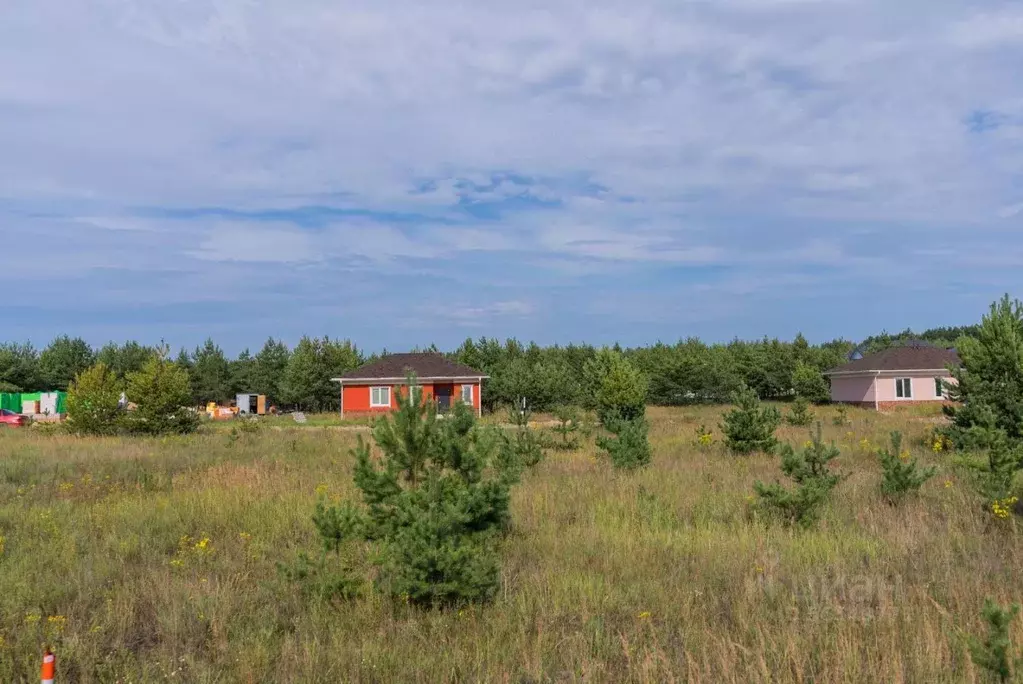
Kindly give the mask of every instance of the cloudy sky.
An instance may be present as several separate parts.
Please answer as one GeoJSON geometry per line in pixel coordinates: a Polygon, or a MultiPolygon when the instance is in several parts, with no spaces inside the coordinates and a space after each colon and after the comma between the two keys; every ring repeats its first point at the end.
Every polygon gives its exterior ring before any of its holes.
{"type": "Polygon", "coordinates": [[[3,0],[0,29],[0,338],[44,342],[65,331],[96,343],[129,337],[191,346],[210,334],[230,351],[259,346],[269,334],[294,342],[302,333],[348,337],[369,350],[431,343],[450,348],[467,336],[516,336],[545,343],[579,341],[636,344],[696,335],[712,340],[764,336],[857,339],[878,330],[974,322],[1001,292],[1023,296],[1023,9],[1020,3],[901,0],[546,0],[539,2],[364,0],[3,0]]]}

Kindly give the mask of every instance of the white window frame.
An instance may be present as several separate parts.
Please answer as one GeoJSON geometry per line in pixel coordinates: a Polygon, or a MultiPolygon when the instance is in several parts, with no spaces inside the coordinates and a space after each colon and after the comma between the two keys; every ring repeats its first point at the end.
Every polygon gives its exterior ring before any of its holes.
{"type": "Polygon", "coordinates": [[[469,406],[473,406],[474,400],[474,385],[470,384],[462,384],[460,390],[460,397],[461,401],[469,406]],[[468,397],[466,397],[466,392],[468,389],[468,397]]]}
{"type": "Polygon", "coordinates": [[[391,406],[391,386],[372,386],[370,389],[370,408],[382,408],[391,406]],[[376,400],[375,394],[386,392],[386,402],[376,400]]]}
{"type": "Polygon", "coordinates": [[[913,400],[912,383],[912,378],[908,377],[902,377],[900,378],[895,378],[895,396],[897,400],[913,400]]]}

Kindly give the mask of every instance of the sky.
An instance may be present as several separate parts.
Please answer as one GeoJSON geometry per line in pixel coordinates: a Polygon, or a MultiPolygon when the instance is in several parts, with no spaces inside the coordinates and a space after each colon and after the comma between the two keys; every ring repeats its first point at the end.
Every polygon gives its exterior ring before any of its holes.
{"type": "Polygon", "coordinates": [[[513,336],[542,343],[648,344],[696,335],[709,341],[804,334],[812,341],[975,322],[1001,293],[1023,296],[1023,7],[1005,2],[818,0],[548,0],[542,2],[367,0],[4,0],[0,30],[0,339],[45,343],[58,334],[80,335],[94,344],[126,339],[194,346],[210,335],[228,350],[258,349],[269,335],[293,343],[303,334],[349,338],[368,351],[429,345],[452,348],[468,336],[513,336]]]}

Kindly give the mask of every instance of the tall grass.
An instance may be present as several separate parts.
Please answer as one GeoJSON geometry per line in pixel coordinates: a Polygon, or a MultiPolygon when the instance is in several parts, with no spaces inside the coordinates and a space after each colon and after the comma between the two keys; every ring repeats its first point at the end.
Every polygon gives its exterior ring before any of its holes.
{"type": "MultiPolygon", "coordinates": [[[[731,456],[719,445],[696,447],[698,424],[718,425],[718,408],[650,409],[653,464],[639,473],[615,473],[589,441],[577,452],[554,452],[514,490],[513,532],[505,544],[502,589],[492,605],[451,612],[423,612],[374,596],[350,603],[311,603],[278,575],[275,564],[319,544],[309,519],[316,496],[352,498],[350,449],[358,433],[312,427],[271,429],[233,435],[217,429],[183,439],[84,439],[0,430],[0,682],[33,680],[44,642],[56,646],[61,681],[323,682],[568,681],[605,682],[931,682],[979,680],[959,629],[979,630],[979,610],[986,595],[1009,603],[1023,586],[1023,556],[1014,527],[993,525],[963,475],[924,444],[933,424],[927,416],[850,411],[851,425],[832,427],[830,410],[820,411],[826,437],[842,446],[835,466],[847,474],[817,530],[794,531],[759,518],[749,502],[753,481],[778,478],[777,458],[731,456]],[[916,498],[897,508],[882,501],[875,450],[895,428],[903,432],[913,453],[943,469],[916,498]]],[[[781,427],[781,439],[800,444],[808,438],[804,428],[781,427]]],[[[1023,625],[1016,623],[1013,637],[1023,642],[1023,625]]]]}

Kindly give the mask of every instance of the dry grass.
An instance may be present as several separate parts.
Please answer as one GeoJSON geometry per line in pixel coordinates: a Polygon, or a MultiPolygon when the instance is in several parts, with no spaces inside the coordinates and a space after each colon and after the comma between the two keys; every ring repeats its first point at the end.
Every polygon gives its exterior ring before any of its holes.
{"type": "MultiPolygon", "coordinates": [[[[976,630],[983,597],[1012,600],[1023,583],[1019,538],[1013,526],[993,525],[964,475],[922,443],[934,416],[920,413],[887,416],[850,410],[851,426],[834,427],[824,411],[826,436],[843,446],[837,466],[847,474],[818,530],[796,532],[758,518],[748,502],[753,480],[777,477],[776,458],[730,456],[717,445],[702,450],[693,445],[701,422],[717,431],[720,409],[651,409],[654,464],[629,476],[612,472],[590,444],[575,453],[553,453],[516,488],[513,505],[514,531],[504,546],[503,588],[494,604],[458,612],[417,612],[375,596],[351,603],[311,604],[276,573],[275,563],[317,546],[309,516],[318,490],[336,498],[353,496],[348,452],[357,434],[320,428],[267,430],[233,437],[218,429],[191,438],[89,440],[13,431],[0,432],[0,682],[33,680],[44,640],[56,643],[60,681],[324,682],[563,681],[610,682],[911,682],[978,681],[958,630],[976,630]],[[917,498],[896,509],[881,502],[874,449],[892,429],[901,429],[923,459],[943,467],[917,498]]],[[[783,439],[802,443],[807,432],[786,426],[783,439]]],[[[1016,624],[1014,636],[1023,643],[1023,624],[1016,624]]]]}

